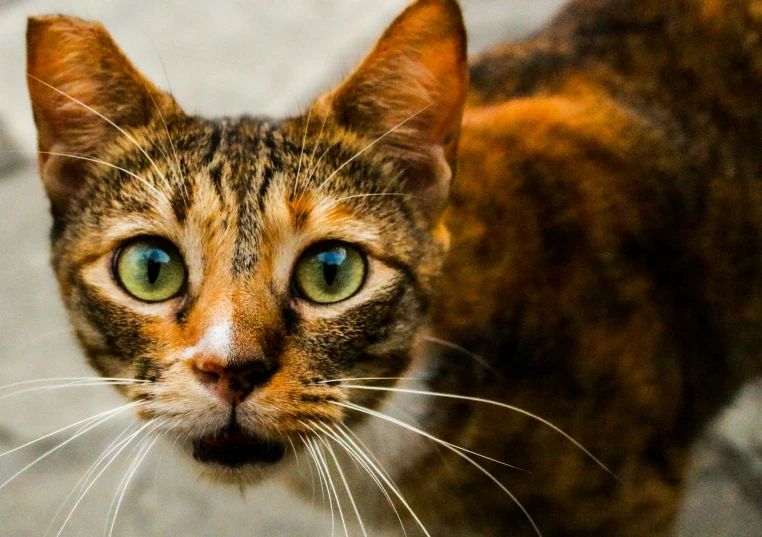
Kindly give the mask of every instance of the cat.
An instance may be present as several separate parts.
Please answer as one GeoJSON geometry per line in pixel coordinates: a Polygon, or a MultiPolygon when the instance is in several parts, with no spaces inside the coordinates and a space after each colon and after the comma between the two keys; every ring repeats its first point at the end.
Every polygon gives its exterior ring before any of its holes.
{"type": "Polygon", "coordinates": [[[762,126],[762,11],[754,0],[574,0],[543,30],[524,40],[499,46],[468,64],[464,23],[455,0],[417,0],[396,19],[358,68],[299,117],[206,119],[185,114],[172,96],[142,77],[100,24],[63,16],[32,17],[28,26],[28,83],[38,134],[40,174],[52,208],[52,262],[73,328],[92,367],[115,384],[144,422],[137,434],[171,433],[209,479],[244,487],[278,474],[302,491],[310,487],[292,471],[299,453],[311,460],[330,500],[369,526],[436,536],[665,536],[671,533],[694,437],[740,386],[762,370],[762,269],[762,157],[757,147],[762,126]]]}

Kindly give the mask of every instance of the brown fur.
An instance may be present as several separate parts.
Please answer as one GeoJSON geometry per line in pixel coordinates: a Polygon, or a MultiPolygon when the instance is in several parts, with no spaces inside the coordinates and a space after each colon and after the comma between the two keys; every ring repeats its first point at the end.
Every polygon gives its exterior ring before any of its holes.
{"type": "MultiPolygon", "coordinates": [[[[350,402],[388,411],[405,399],[319,381],[349,377],[423,376],[423,389],[486,398],[517,406],[552,422],[581,442],[619,477],[614,479],[559,433],[531,418],[486,404],[421,397],[410,408],[425,430],[447,441],[521,467],[529,474],[484,463],[520,500],[545,536],[667,536],[679,503],[691,440],[745,379],[760,373],[762,340],[762,157],[757,149],[762,123],[760,31],[762,12],[754,0],[576,0],[538,35],[498,47],[472,63],[468,95],[463,24],[454,0],[418,0],[397,19],[362,65],[334,91],[319,98],[307,116],[279,121],[257,118],[211,121],[185,115],[168,96],[143,79],[99,25],[65,17],[34,18],[29,24],[29,84],[42,151],[83,154],[130,171],[132,175],[97,162],[40,154],[41,174],[54,207],[53,262],[75,329],[93,365],[104,375],[136,377],[151,382],[123,390],[130,399],[146,401],[142,417],[167,419],[167,428],[197,438],[220,433],[229,423],[230,407],[208,389],[209,374],[256,366],[271,376],[237,404],[235,417],[243,431],[284,442],[312,437],[311,425],[347,422],[365,438],[373,438],[373,423],[336,404],[350,402]],[[110,276],[109,262],[124,241],[140,235],[158,235],[176,244],[190,274],[186,292],[161,304],[144,304],[124,294],[110,276]],[[291,274],[301,251],[325,239],[352,242],[366,254],[371,271],[359,295],[326,308],[294,296],[291,274]],[[142,150],[111,126],[43,83],[58,87],[125,127],[142,150]],[[217,328],[229,335],[225,349],[208,336],[217,328]]],[[[486,477],[456,455],[442,456],[433,444],[398,439],[391,425],[374,446],[410,504],[433,535],[521,536],[534,534],[525,514],[486,477]]],[[[358,470],[351,483],[365,498],[363,512],[377,523],[397,523],[370,480],[358,470]]],[[[207,463],[205,473],[239,484],[252,482],[271,469],[264,463],[235,469],[207,463]]]]}

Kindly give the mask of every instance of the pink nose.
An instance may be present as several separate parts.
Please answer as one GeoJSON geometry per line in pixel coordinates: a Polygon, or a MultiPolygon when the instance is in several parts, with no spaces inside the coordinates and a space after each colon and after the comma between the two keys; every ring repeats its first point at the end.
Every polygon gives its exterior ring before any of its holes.
{"type": "Polygon", "coordinates": [[[277,368],[262,360],[251,361],[243,363],[223,364],[219,361],[209,358],[199,357],[193,364],[194,372],[201,383],[223,401],[233,405],[241,403],[255,388],[264,384],[270,379],[277,368]]]}

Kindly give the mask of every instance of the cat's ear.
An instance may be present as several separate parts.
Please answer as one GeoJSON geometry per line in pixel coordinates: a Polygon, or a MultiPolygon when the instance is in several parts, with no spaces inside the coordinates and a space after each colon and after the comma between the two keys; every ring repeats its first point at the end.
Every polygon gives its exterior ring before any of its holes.
{"type": "Polygon", "coordinates": [[[332,114],[340,124],[377,142],[376,147],[402,163],[407,170],[408,188],[428,200],[428,206],[437,212],[444,206],[455,167],[462,115],[468,87],[466,34],[460,9],[455,0],[419,0],[406,9],[385,32],[371,53],[362,63],[338,88],[319,99],[318,103],[332,114]]]}
{"type": "Polygon", "coordinates": [[[101,24],[64,16],[46,16],[29,18],[27,29],[27,80],[38,137],[39,159],[41,175],[55,214],[63,214],[68,200],[73,198],[81,184],[81,168],[83,161],[59,154],[69,154],[94,158],[105,142],[124,135],[119,129],[127,130],[146,125],[159,114],[167,115],[179,112],[173,98],[153,85],[132,65],[101,24]]]}

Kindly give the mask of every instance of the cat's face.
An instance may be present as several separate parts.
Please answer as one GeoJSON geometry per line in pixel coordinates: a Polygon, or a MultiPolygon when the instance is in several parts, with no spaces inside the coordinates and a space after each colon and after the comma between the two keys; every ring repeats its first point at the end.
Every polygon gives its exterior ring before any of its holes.
{"type": "Polygon", "coordinates": [[[247,483],[285,456],[287,447],[322,427],[334,427],[353,418],[342,404],[349,400],[373,407],[377,398],[348,393],[335,379],[401,376],[412,358],[417,335],[423,327],[448,239],[440,220],[454,161],[466,83],[463,25],[455,2],[426,0],[413,5],[397,20],[362,66],[340,88],[318,100],[304,117],[280,121],[251,118],[211,121],[184,115],[172,98],[151,85],[128,62],[99,25],[61,16],[31,20],[28,34],[30,89],[39,136],[41,174],[54,209],[53,264],[74,329],[92,365],[105,377],[136,379],[122,391],[151,426],[176,433],[211,476],[247,483]]]}

